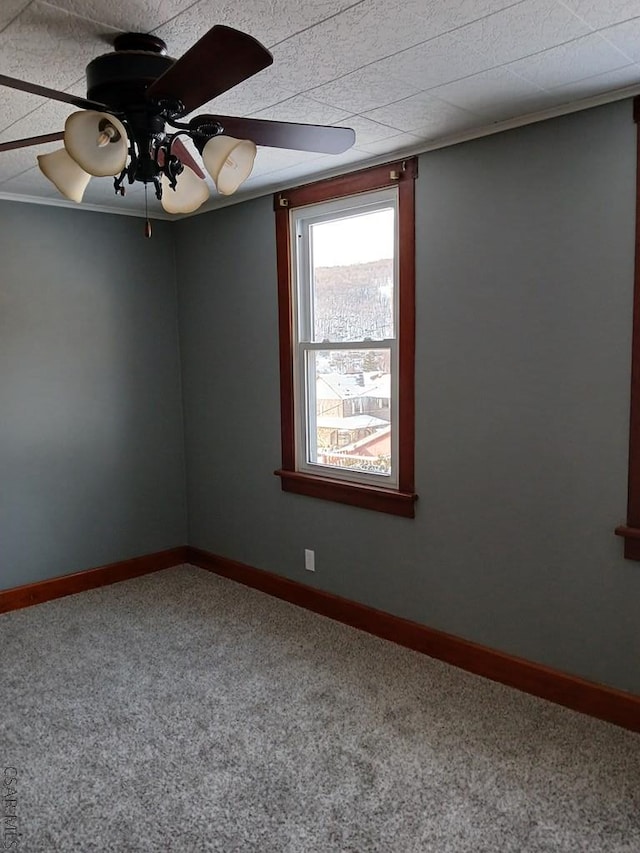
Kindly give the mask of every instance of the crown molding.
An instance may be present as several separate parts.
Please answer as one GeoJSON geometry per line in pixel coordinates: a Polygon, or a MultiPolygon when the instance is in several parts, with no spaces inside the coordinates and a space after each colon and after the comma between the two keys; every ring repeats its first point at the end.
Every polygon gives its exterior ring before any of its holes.
{"type": "MultiPolygon", "coordinates": [[[[63,198],[32,196],[0,191],[0,201],[9,201],[46,206],[59,207],[82,211],[120,215],[146,219],[146,215],[144,211],[119,208],[89,203],[78,204],[63,198]]],[[[176,216],[163,212],[152,211],[149,215],[149,219],[156,220],[174,220],[176,216]]]]}

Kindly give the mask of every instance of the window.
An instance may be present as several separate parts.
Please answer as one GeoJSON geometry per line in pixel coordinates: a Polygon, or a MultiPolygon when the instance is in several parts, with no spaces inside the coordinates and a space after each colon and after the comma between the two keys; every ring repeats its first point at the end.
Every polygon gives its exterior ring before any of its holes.
{"type": "Polygon", "coordinates": [[[275,197],[279,292],[282,438],[283,463],[278,473],[284,490],[410,517],[414,516],[414,301],[415,281],[414,192],[417,162],[413,159],[279,193],[275,197]]]}

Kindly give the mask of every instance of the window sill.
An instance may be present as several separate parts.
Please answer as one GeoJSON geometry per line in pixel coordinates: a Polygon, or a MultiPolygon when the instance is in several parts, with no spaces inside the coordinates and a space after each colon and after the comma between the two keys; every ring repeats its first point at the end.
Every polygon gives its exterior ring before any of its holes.
{"type": "Polygon", "coordinates": [[[409,518],[415,517],[415,502],[418,496],[414,493],[398,491],[311,475],[287,470],[278,469],[274,473],[281,478],[282,490],[294,493],[337,502],[409,518]]]}

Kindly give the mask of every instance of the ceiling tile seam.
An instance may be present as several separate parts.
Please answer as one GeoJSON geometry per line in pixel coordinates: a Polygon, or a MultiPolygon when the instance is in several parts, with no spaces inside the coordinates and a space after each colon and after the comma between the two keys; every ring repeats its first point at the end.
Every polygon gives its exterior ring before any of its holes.
{"type": "MultiPolygon", "coordinates": [[[[289,167],[284,167],[272,169],[259,175],[260,178],[271,178],[276,175],[283,172],[287,172],[296,167],[294,166],[287,166],[289,167]]],[[[327,155],[321,155],[310,162],[314,162],[319,159],[327,155]]],[[[363,153],[362,151],[358,153],[363,153]]]]}
{"type": "Polygon", "coordinates": [[[0,179],[0,187],[9,181],[19,178],[28,173],[36,170],[37,166],[29,166],[29,167],[17,173],[15,173],[6,178],[0,179]]]}
{"type": "MultiPolygon", "coordinates": [[[[586,36],[582,35],[554,45],[524,56],[518,57],[518,59],[507,62],[500,65],[495,66],[485,71],[493,70],[497,70],[501,69],[507,71],[512,74],[519,77],[542,91],[550,91],[550,89],[545,87],[540,86],[521,74],[512,70],[507,66],[526,59],[530,59],[548,52],[548,51],[569,45],[573,42],[579,41],[586,36]]],[[[621,57],[628,60],[627,64],[634,64],[634,60],[620,50],[616,48],[621,57]]],[[[597,35],[601,37],[603,41],[608,43],[615,48],[607,39],[600,35],[600,31],[594,30],[590,35],[597,35]]],[[[468,75],[472,77],[476,75],[468,75]]],[[[598,75],[590,75],[594,77],[598,75]]],[[[455,83],[459,81],[451,81],[455,83]]],[[[484,71],[478,73],[485,73],[484,71]]]]}
{"type": "MultiPolygon", "coordinates": [[[[278,175],[282,176],[286,179],[286,173],[290,171],[290,169],[285,167],[281,169],[276,169],[264,174],[264,178],[269,178],[270,182],[278,178],[278,175]]],[[[353,149],[358,151],[358,153],[363,155],[362,161],[365,162],[372,157],[371,153],[358,149],[353,149]]],[[[294,178],[294,180],[306,180],[304,176],[294,178]]],[[[311,183],[316,181],[315,176],[310,176],[311,183]]],[[[262,194],[271,194],[267,189],[267,192],[262,194]]],[[[357,159],[355,162],[358,163],[357,159]]]]}
{"type": "MultiPolygon", "coordinates": [[[[462,107],[458,104],[448,100],[446,98],[434,95],[429,95],[433,100],[454,108],[471,116],[483,123],[487,123],[492,124],[503,119],[491,117],[486,108],[481,114],[462,107]]],[[[447,137],[437,136],[431,137],[427,141],[431,142],[447,137]]],[[[519,114],[508,116],[508,119],[512,119],[517,118],[519,114]]],[[[499,107],[501,102],[499,98],[495,103],[499,107]]],[[[414,131],[404,131],[407,133],[414,133],[414,131]]]]}
{"type": "MultiPolygon", "coordinates": [[[[315,152],[305,152],[316,155],[304,161],[299,161],[299,163],[277,168],[257,175],[257,177],[262,177],[271,173],[269,172],[284,170],[295,168],[299,165],[304,164],[304,165],[313,163],[327,156],[326,154],[315,152]]],[[[258,152],[257,156],[259,157],[260,149],[269,148],[269,150],[274,150],[269,146],[258,146],[258,152]]]]}
{"type": "MultiPolygon", "coordinates": [[[[419,94],[427,94],[435,100],[441,101],[464,111],[479,118],[483,118],[482,114],[476,113],[470,110],[462,108],[430,93],[443,86],[468,80],[490,71],[499,70],[503,70],[512,76],[517,77],[530,85],[542,93],[549,91],[506,67],[509,63],[491,67],[480,72],[476,72],[453,80],[449,80],[445,83],[439,83],[426,89],[419,89],[409,94],[405,97],[391,101],[387,103],[379,105],[371,109],[380,109],[397,104],[414,97],[419,94]]],[[[365,114],[372,110],[367,110],[359,113],[354,113],[343,121],[347,121],[351,118],[358,117],[370,120],[388,127],[394,126],[371,119],[365,114]]],[[[310,95],[310,99],[324,105],[334,106],[327,102],[323,102],[316,98],[310,95]]]]}
{"type": "MultiPolygon", "coordinates": [[[[323,101],[318,98],[308,94],[311,90],[304,90],[306,91],[300,93],[300,94],[321,105],[326,106],[334,106],[336,105],[327,101],[323,101]]],[[[388,106],[398,102],[398,98],[383,104],[379,104],[374,107],[370,109],[376,109],[388,106]]],[[[414,89],[405,97],[400,100],[403,100],[421,93],[426,90],[414,89]]],[[[353,113],[349,118],[356,116],[362,116],[362,113],[353,113]]],[[[334,82],[333,80],[328,82],[334,82]]],[[[383,123],[379,122],[377,123],[381,124],[383,123]]]]}
{"type": "MultiPolygon", "coordinates": [[[[270,50],[283,42],[304,32],[368,1],[366,0],[358,0],[350,6],[344,8],[333,14],[319,20],[297,32],[291,34],[284,39],[271,45],[267,46],[270,50]]],[[[38,0],[45,5],[51,6],[59,11],[72,16],[107,28],[115,32],[124,32],[98,19],[97,19],[71,12],[57,5],[54,0],[38,0]]],[[[196,6],[200,4],[202,0],[196,0],[192,4],[171,17],[163,21],[148,32],[153,33],[184,15],[196,6]]],[[[26,10],[22,10],[16,17],[23,13],[26,10]]],[[[31,0],[30,6],[36,0],[31,0]]],[[[519,2],[524,2],[524,0],[519,0],[519,2]]]]}
{"type": "MultiPolygon", "coordinates": [[[[478,17],[469,20],[454,29],[458,29],[483,20],[492,16],[501,14],[520,5],[530,2],[530,0],[516,0],[508,5],[487,13],[478,17]]],[[[421,13],[414,13],[428,20],[428,15],[424,15],[421,13]]]]}
{"type": "MultiPolygon", "coordinates": [[[[486,116],[481,113],[477,113],[472,110],[447,101],[443,98],[429,93],[428,95],[429,99],[439,102],[453,108],[474,118],[481,121],[486,120],[486,116]]],[[[416,96],[410,94],[407,98],[403,98],[392,102],[386,106],[394,106],[416,96]]],[[[414,131],[405,129],[396,128],[399,133],[414,133],[414,131]]],[[[361,114],[356,114],[360,117],[372,121],[376,121],[370,118],[366,113],[361,114]]],[[[426,90],[417,94],[427,94],[426,90]]],[[[439,87],[433,87],[434,89],[439,87]]]]}
{"type": "MultiPolygon", "coordinates": [[[[257,109],[247,113],[247,117],[253,117],[267,109],[269,110],[286,103],[294,98],[305,97],[304,92],[290,94],[286,97],[272,104],[269,104],[268,107],[258,107],[257,109]]],[[[332,104],[323,104],[315,99],[311,98],[308,99],[324,106],[330,106],[337,110],[342,109],[332,104]]],[[[349,112],[345,110],[341,110],[344,112],[349,112]]]]}
{"type": "MultiPolygon", "coordinates": [[[[588,27],[594,32],[598,32],[602,28],[594,27],[587,19],[582,16],[570,6],[563,0],[555,0],[559,5],[563,7],[575,17],[588,27]]],[[[632,20],[638,16],[633,16],[627,20],[632,20]]],[[[623,23],[626,21],[620,21],[622,22],[617,23],[623,23]]]]}
{"type": "MultiPolygon", "coordinates": [[[[479,72],[475,72],[453,80],[449,80],[445,83],[440,83],[425,89],[420,89],[407,97],[411,97],[415,94],[420,93],[429,93],[433,90],[441,86],[459,82],[471,79],[479,75],[488,72],[502,69],[532,85],[542,92],[550,92],[554,87],[548,88],[540,86],[522,75],[508,68],[509,65],[522,60],[531,58],[545,53],[550,50],[567,45],[584,37],[583,35],[566,41],[521,57],[516,60],[511,60],[507,63],[491,66],[479,72]]],[[[309,89],[303,90],[299,93],[309,97],[324,105],[334,106],[330,102],[321,100],[312,94],[314,90],[330,84],[383,60],[389,59],[402,53],[412,49],[419,45],[415,45],[409,48],[405,48],[388,56],[377,59],[343,75],[313,87],[309,89]]],[[[628,60],[627,65],[632,64],[637,64],[634,59],[628,56],[622,51],[616,48],[617,51],[620,55],[628,60]]],[[[400,101],[396,100],[387,103],[378,105],[376,109],[391,105],[400,101]]],[[[428,44],[434,38],[418,44],[428,44]]],[[[405,82],[399,77],[393,78],[399,82],[405,82]]],[[[593,34],[601,35],[600,31],[593,31],[593,34]]],[[[602,35],[603,40],[610,44],[610,42],[602,35]]],[[[610,46],[615,48],[615,44],[610,46]]],[[[589,75],[593,77],[599,75],[589,75]]],[[[618,68],[626,67],[623,65],[618,68]]],[[[614,71],[619,69],[610,69],[614,71]]],[[[589,78],[580,78],[584,80],[589,78]]],[[[521,1],[526,2],[526,0],[521,1]]]]}
{"type": "MultiPolygon", "coordinates": [[[[373,60],[323,83],[300,91],[298,95],[308,95],[314,100],[329,106],[335,106],[327,101],[322,101],[311,94],[315,89],[322,88],[338,81],[350,75],[358,72],[379,62],[390,59],[415,48],[419,46],[426,45],[444,35],[449,35],[453,34],[455,39],[455,30],[462,28],[458,27],[454,29],[417,43],[388,55],[373,60]]],[[[477,74],[502,68],[513,62],[533,57],[546,52],[548,50],[563,46],[584,37],[583,35],[552,46],[552,48],[546,48],[520,57],[516,60],[511,60],[507,63],[491,66],[479,72],[475,72],[456,79],[447,81],[447,84],[452,83],[457,82],[477,76],[477,74]]],[[[406,84],[406,81],[398,76],[395,80],[406,84]]],[[[418,89],[417,92],[426,92],[430,89],[418,89]]],[[[383,104],[378,106],[388,106],[396,101],[392,101],[387,104],[383,104]]],[[[437,88],[437,86],[446,84],[439,84],[429,88],[437,88]]],[[[520,0],[520,2],[527,2],[527,0],[520,0]]],[[[635,60],[631,59],[628,61],[632,62],[635,60]]]]}
{"type": "Polygon", "coordinates": [[[124,32],[118,28],[99,20],[64,9],[47,0],[37,0],[40,4],[54,9],[58,12],[69,17],[82,21],[86,21],[90,23],[99,25],[114,33],[119,33],[124,32]]]}
{"type": "Polygon", "coordinates": [[[195,7],[202,1],[200,0],[194,0],[194,2],[184,9],[160,23],[148,32],[153,33],[162,27],[172,22],[195,7]]]}
{"type": "MultiPolygon", "coordinates": [[[[35,113],[45,105],[41,105],[26,113],[25,113],[13,122],[2,129],[1,133],[3,134],[9,131],[13,127],[17,124],[35,113]]],[[[42,132],[43,134],[56,131],[50,130],[43,130],[42,132]]],[[[16,141],[12,139],[11,141],[16,141]]]]}
{"type": "MultiPolygon", "coordinates": [[[[555,94],[560,89],[569,87],[579,83],[586,82],[590,80],[594,80],[600,77],[625,69],[629,69],[633,66],[638,70],[638,84],[640,84],[640,63],[635,62],[632,62],[620,67],[588,76],[568,83],[562,83],[556,86],[548,88],[547,91],[551,94],[555,94]]],[[[627,84],[627,86],[631,86],[635,84],[627,84]]],[[[617,91],[616,89],[609,91],[617,91]]]]}
{"type": "Polygon", "coordinates": [[[23,14],[34,4],[35,0],[30,0],[30,2],[23,8],[10,20],[8,22],[5,26],[0,29],[0,35],[9,27],[23,14]]]}
{"type": "MultiPolygon", "coordinates": [[[[546,93],[550,92],[549,88],[539,85],[522,74],[508,67],[512,62],[510,62],[497,67],[495,70],[501,70],[512,76],[517,78],[531,86],[535,87],[539,92],[546,93]]],[[[513,62],[517,62],[521,60],[514,60],[513,62]]]]}
{"type": "MultiPolygon", "coordinates": [[[[401,50],[392,53],[375,59],[358,67],[336,77],[304,90],[301,90],[298,94],[308,95],[316,89],[325,87],[355,73],[359,72],[380,62],[390,59],[415,48],[419,46],[428,44],[443,35],[450,34],[447,32],[431,38],[427,40],[419,42],[401,50]]],[[[310,95],[311,98],[321,103],[332,106],[333,104],[321,100],[310,95]]],[[[406,85],[408,85],[405,80],[398,77],[393,79],[406,85]]],[[[419,88],[417,91],[426,91],[419,88]]],[[[465,76],[475,76],[473,74],[465,76]]],[[[386,106],[389,104],[379,105],[386,106]]],[[[388,103],[394,103],[393,101],[388,103]]]]}
{"type": "Polygon", "coordinates": [[[367,2],[367,0],[356,0],[358,1],[338,11],[305,27],[298,31],[289,35],[282,39],[268,46],[270,50],[281,45],[287,41],[308,31],[328,21],[338,17],[343,14],[367,2]]]}
{"type": "MultiPolygon", "coordinates": [[[[22,121],[26,118],[32,115],[40,109],[45,108],[47,101],[35,107],[28,112],[23,114],[18,118],[2,129],[1,132],[3,134],[12,128],[16,124],[22,121]]],[[[73,87],[86,80],[82,77],[67,86],[63,91],[68,92],[73,87]]],[[[68,106],[71,108],[72,104],[68,106]]]]}
{"type": "MultiPolygon", "coordinates": [[[[444,35],[446,35],[464,27],[505,11],[528,1],[529,0],[518,0],[503,9],[492,12],[461,24],[449,30],[444,30],[428,39],[409,46],[384,57],[375,60],[385,59],[400,53],[444,35]]],[[[359,0],[361,1],[337,12],[332,15],[305,28],[298,33],[293,34],[271,45],[272,48],[283,44],[301,33],[310,30],[328,20],[338,17],[344,13],[366,2],[366,0],[359,0]]],[[[420,13],[411,13],[412,16],[424,20],[428,19],[426,15],[424,16],[420,13]]],[[[367,63],[367,65],[359,66],[363,68],[372,63],[367,63]]],[[[335,82],[333,80],[325,82],[335,82]]]]}
{"type": "Polygon", "coordinates": [[[616,24],[598,28],[593,26],[590,22],[580,15],[562,0],[557,0],[558,4],[567,10],[575,17],[591,29],[593,34],[597,34],[608,44],[618,52],[629,60],[630,63],[635,64],[635,59],[627,54],[610,40],[603,32],[612,26],[616,26],[636,20],[640,19],[640,16],[632,16],[621,21],[616,22],[616,24]]]}
{"type": "MultiPolygon", "coordinates": [[[[486,115],[474,111],[450,102],[441,97],[431,94],[427,95],[431,100],[439,102],[453,108],[474,118],[480,120],[486,120],[486,115]]],[[[393,102],[389,106],[401,103],[406,100],[415,96],[409,96],[409,98],[404,98],[400,100],[393,102]]],[[[406,133],[413,133],[414,131],[405,129],[399,132],[406,133]]],[[[427,94],[426,89],[424,92],[420,92],[419,94],[427,94]]],[[[362,115],[363,118],[369,118],[366,115],[362,115]]],[[[439,87],[433,87],[434,89],[439,87]]]]}
{"type": "MultiPolygon", "coordinates": [[[[537,110],[532,113],[519,113],[506,119],[500,119],[490,120],[487,113],[471,113],[485,122],[489,121],[492,124],[503,122],[513,121],[522,118],[526,118],[532,115],[536,115],[539,113],[545,113],[545,108],[543,107],[539,110],[537,110]]],[[[570,84],[561,84],[558,86],[546,88],[536,87],[540,92],[550,94],[557,94],[557,90],[563,88],[563,86],[575,84],[579,83],[583,81],[601,76],[601,74],[597,74],[574,81],[570,84]]],[[[554,106],[550,107],[551,110],[565,106],[571,103],[578,103],[582,100],[586,100],[588,98],[580,98],[576,100],[570,99],[570,100],[554,106]]],[[[457,104],[448,101],[444,98],[430,94],[430,96],[435,100],[439,100],[458,109],[463,109],[457,104]]],[[[514,77],[520,77],[523,81],[533,85],[528,79],[523,77],[515,72],[508,69],[503,66],[502,68],[514,77]]],[[[620,67],[630,67],[630,65],[637,65],[637,63],[628,63],[630,64],[620,67]]],[[[617,92],[619,89],[614,89],[610,92],[617,92]]],[[[619,68],[610,70],[613,71],[620,70],[619,68]]],[[[602,72],[606,74],[610,72],[602,72]]],[[[605,91],[603,95],[607,94],[605,91]]],[[[406,131],[410,133],[412,131],[406,131]]]]}
{"type": "MultiPolygon", "coordinates": [[[[420,41],[403,48],[390,54],[378,57],[370,62],[365,63],[334,78],[300,91],[298,94],[306,94],[313,91],[314,89],[321,88],[336,82],[344,78],[385,60],[387,60],[414,49],[419,46],[428,44],[444,35],[451,34],[453,30],[444,32],[425,40],[420,41]]],[[[399,82],[407,82],[403,80],[399,82]]]]}
{"type": "MultiPolygon", "coordinates": [[[[73,16],[107,28],[115,32],[124,32],[123,30],[106,23],[99,19],[73,13],[57,4],[54,0],[39,0],[44,4],[56,8],[57,10],[73,16]]],[[[199,4],[202,0],[195,0],[192,4],[169,18],[159,23],[152,29],[147,32],[152,33],[170,23],[199,4]]]]}
{"type": "MultiPolygon", "coordinates": [[[[611,71],[615,71],[632,64],[636,64],[634,59],[630,57],[611,43],[597,31],[594,31],[591,35],[598,35],[602,40],[604,42],[616,50],[616,51],[620,56],[621,60],[626,60],[623,64],[608,70],[611,71]]],[[[507,66],[522,61],[519,59],[517,60],[513,60],[503,66],[504,70],[506,70],[525,80],[533,85],[537,85],[522,74],[511,69],[507,66]]],[[[561,45],[558,45],[540,52],[540,53],[544,53],[557,47],[561,47],[571,42],[566,42],[561,45]]],[[[538,87],[545,91],[549,92],[558,87],[538,87]]],[[[571,82],[576,83],[583,79],[588,79],[591,77],[600,76],[597,74],[595,75],[589,75],[589,77],[579,79],[571,82]]],[[[527,59],[540,54],[533,54],[527,57],[523,57],[522,59],[527,59]]],[[[582,36],[572,41],[579,41],[586,36],[582,36]]],[[[606,71],[601,73],[607,73],[606,71]]],[[[565,85],[564,83],[559,85],[565,85]]]]}
{"type": "Polygon", "coordinates": [[[28,112],[23,114],[16,119],[8,125],[1,130],[2,134],[10,130],[13,126],[26,118],[36,112],[44,106],[44,104],[40,104],[32,109],[28,112]]]}
{"type": "MultiPolygon", "coordinates": [[[[572,80],[568,82],[559,83],[555,86],[548,86],[544,91],[551,95],[557,94],[558,89],[565,89],[571,86],[586,82],[588,80],[594,80],[607,74],[615,74],[616,71],[621,71],[626,68],[630,69],[633,64],[638,71],[638,83],[640,83],[640,68],[637,62],[628,62],[623,65],[619,65],[614,68],[610,68],[606,71],[601,71],[596,74],[590,74],[586,77],[580,77],[576,80],[572,80]]],[[[620,86],[608,91],[616,92],[620,86]]],[[[626,85],[633,86],[633,82],[626,85]]],[[[514,70],[512,73],[515,74],[514,70]]]]}
{"type": "MultiPolygon", "coordinates": [[[[597,31],[597,33],[603,40],[612,47],[623,56],[627,58],[630,62],[635,64],[636,60],[616,45],[604,34],[604,30],[609,29],[609,27],[607,27],[597,31]]],[[[640,20],[637,15],[635,18],[627,19],[630,21],[636,20],[640,20]]],[[[625,23],[624,21],[619,23],[625,23]]]]}
{"type": "MultiPolygon", "coordinates": [[[[449,30],[444,30],[439,33],[434,38],[452,33],[458,30],[487,19],[494,16],[502,14],[520,5],[530,2],[530,0],[517,0],[506,6],[479,16],[479,17],[466,20],[465,22],[457,25],[449,30]]],[[[420,12],[415,11],[410,14],[423,20],[429,20],[429,16],[420,12]]]]}
{"type": "MultiPolygon", "coordinates": [[[[385,122],[378,121],[377,119],[371,119],[363,113],[354,112],[340,121],[339,125],[344,126],[353,119],[360,118],[384,128],[387,128],[391,130],[396,130],[400,132],[405,132],[396,127],[385,122]]],[[[356,143],[353,147],[354,150],[359,150],[356,143]]],[[[396,103],[399,101],[395,101],[391,103],[396,103]]],[[[377,108],[375,106],[372,110],[377,108]]],[[[369,109],[365,112],[371,111],[369,109]]],[[[415,94],[420,94],[419,92],[415,94]]]]}
{"type": "MultiPolygon", "coordinates": [[[[101,26],[112,32],[117,33],[122,31],[102,22],[82,15],[78,15],[60,7],[46,0],[39,0],[43,6],[47,6],[69,17],[90,22],[101,26]]],[[[46,104],[40,104],[30,110],[2,129],[2,133],[8,132],[13,126],[41,109],[46,104]]],[[[32,1],[17,14],[7,26],[11,24],[27,11],[35,2],[35,0],[30,0],[32,1]]],[[[73,82],[66,87],[61,91],[67,91],[78,84],[84,81],[84,76],[73,82]]],[[[11,177],[19,177],[23,172],[11,177]]],[[[0,183],[5,183],[5,180],[0,183]]]]}
{"type": "MultiPolygon", "coordinates": [[[[419,95],[427,95],[434,100],[440,101],[481,119],[483,115],[461,107],[432,94],[433,91],[447,85],[471,79],[489,71],[502,69],[512,76],[517,77],[535,88],[542,93],[548,91],[543,88],[503,66],[494,66],[494,67],[443,83],[439,83],[427,89],[419,89],[410,93],[406,96],[351,115],[340,121],[346,122],[353,118],[362,118],[392,129],[396,129],[402,132],[410,132],[371,118],[366,114],[372,111],[396,105],[419,95]]],[[[314,98],[309,98],[323,105],[333,106],[314,98]]]]}

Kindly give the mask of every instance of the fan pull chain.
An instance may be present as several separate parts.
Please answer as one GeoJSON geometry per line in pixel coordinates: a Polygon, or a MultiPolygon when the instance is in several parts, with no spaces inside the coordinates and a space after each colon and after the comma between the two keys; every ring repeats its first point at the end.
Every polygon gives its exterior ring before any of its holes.
{"type": "Polygon", "coordinates": [[[145,198],[145,215],[146,219],[145,226],[145,238],[152,238],[152,228],[151,223],[148,216],[148,184],[146,183],[144,184],[145,198]]]}

